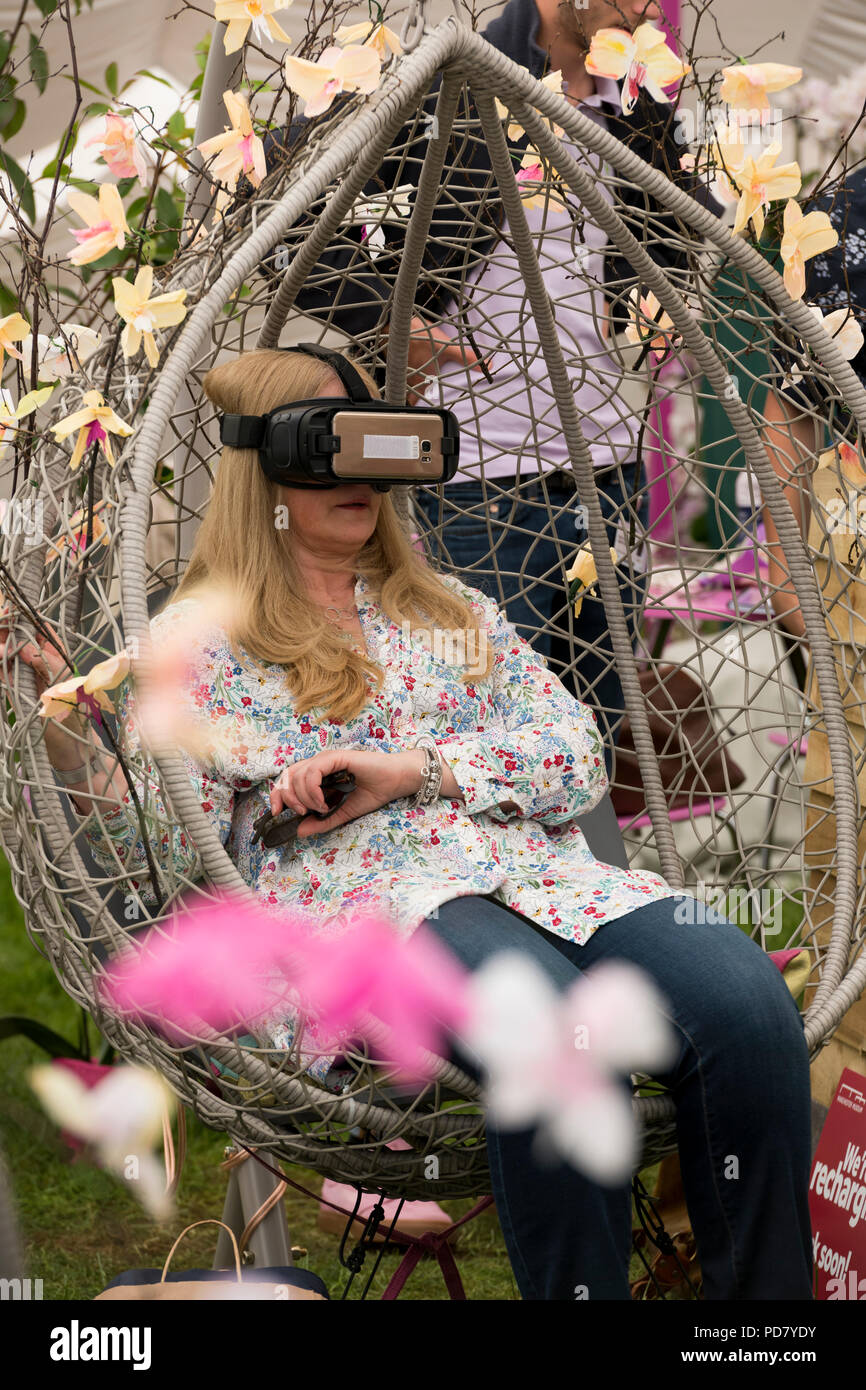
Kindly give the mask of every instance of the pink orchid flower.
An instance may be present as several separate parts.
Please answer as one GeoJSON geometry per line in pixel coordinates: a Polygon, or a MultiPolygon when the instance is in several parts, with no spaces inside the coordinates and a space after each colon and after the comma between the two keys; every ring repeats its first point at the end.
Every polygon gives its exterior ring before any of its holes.
{"type": "Polygon", "coordinates": [[[326,48],[315,63],[288,54],[283,61],[286,84],[305,101],[304,116],[311,117],[322,114],[329,109],[335,97],[343,91],[359,91],[367,95],[377,89],[380,80],[381,62],[376,49],[362,45],[351,45],[343,49],[335,45],[326,48]]]}
{"type": "Polygon", "coordinates": [[[80,244],[69,255],[70,262],[78,266],[88,264],[99,259],[113,249],[122,249],[129,231],[124,209],[117,186],[107,183],[100,186],[98,199],[73,188],[67,191],[68,204],[86,224],[85,228],[73,230],[72,234],[80,244]]]}
{"type": "Polygon", "coordinates": [[[280,1004],[301,1008],[316,1018],[316,1035],[322,1048],[337,1047],[341,1041],[369,1037],[386,1063],[405,1075],[426,1077],[430,1054],[440,1045],[443,1028],[460,1026],[466,1019],[464,973],[434,939],[417,932],[408,943],[400,939],[390,921],[370,916],[356,919],[338,936],[323,936],[301,914],[277,913],[224,894],[217,902],[193,906],[167,934],[162,928],[139,941],[129,955],[111,965],[102,990],[110,1006],[194,1034],[203,1022],[217,1031],[251,1025],[280,1004]]]}
{"type": "Polygon", "coordinates": [[[467,1020],[465,972],[433,936],[420,927],[407,942],[398,936],[393,924],[380,917],[358,915],[340,936],[319,937],[317,949],[310,954],[298,978],[299,992],[317,1019],[317,1034],[324,1046],[337,1047],[353,1037],[368,1035],[367,1020],[371,1017],[384,1027],[373,1031],[371,1039],[380,1055],[402,1075],[416,1079],[429,1076],[430,1056],[441,1048],[443,1030],[460,1028],[467,1020]]]}
{"type": "Polygon", "coordinates": [[[101,155],[113,176],[118,179],[137,178],[143,183],[147,181],[152,160],[148,148],[138,139],[132,122],[116,113],[110,111],[106,114],[104,131],[87,142],[88,146],[99,145],[101,155]]]}
{"type": "Polygon", "coordinates": [[[273,970],[296,971],[311,934],[300,917],[284,913],[278,915],[253,904],[222,894],[215,903],[196,905],[182,916],[176,915],[171,929],[157,929],[141,937],[133,949],[110,966],[101,991],[108,1005],[146,1020],[156,1020],[195,1035],[202,1022],[217,1031],[253,1023],[265,1010],[290,1001],[288,977],[282,990],[273,978],[273,970]]]}
{"type": "Polygon", "coordinates": [[[631,33],[623,29],[601,28],[594,34],[585,63],[586,70],[591,74],[623,81],[621,103],[623,114],[629,115],[636,104],[641,88],[645,88],[654,101],[665,103],[670,100],[663,89],[678,83],[691,70],[689,65],[682,63],[667,45],[664,33],[649,23],[642,23],[631,33]]]}

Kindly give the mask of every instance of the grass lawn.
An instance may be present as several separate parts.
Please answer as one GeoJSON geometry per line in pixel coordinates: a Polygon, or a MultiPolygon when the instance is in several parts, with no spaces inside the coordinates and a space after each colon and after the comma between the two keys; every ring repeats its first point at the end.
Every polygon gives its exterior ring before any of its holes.
{"type": "MultiPolygon", "coordinates": [[[[221,1216],[227,1177],[220,1169],[226,1139],[189,1115],[189,1149],[180,1184],[176,1217],[169,1228],[155,1225],[120,1181],[72,1155],[44,1115],[25,1079],[28,1067],[46,1060],[44,1052],[28,1040],[18,1037],[0,1041],[0,1063],[4,1080],[0,1096],[0,1140],[9,1168],[30,1277],[42,1279],[45,1299],[92,1299],[114,1275],[128,1268],[161,1266],[177,1232],[196,1219],[221,1216]]],[[[8,863],[0,854],[0,1016],[26,1014],[73,1041],[79,1035],[80,1011],[62,990],[52,970],[26,936],[21,909],[11,889],[8,863]]],[[[518,1296],[495,1211],[490,1209],[461,1231],[456,1253],[467,1296],[474,1300],[516,1300],[518,1296]]],[[[321,1276],[333,1297],[339,1298],[347,1277],[338,1260],[339,1238],[316,1229],[317,1203],[289,1189],[286,1208],[293,1244],[308,1252],[295,1260],[321,1276]]],[[[400,1298],[422,1300],[448,1298],[437,1263],[425,1257],[411,1277],[400,1298]]],[[[176,1268],[210,1267],[217,1229],[191,1232],[176,1268]]],[[[399,1253],[384,1256],[369,1296],[378,1297],[400,1260],[399,1253]]],[[[317,1193],[321,1180],[309,1170],[290,1168],[288,1175],[317,1193]]],[[[463,1214],[473,1203],[469,1200],[442,1203],[453,1217],[463,1214]]],[[[359,1296],[364,1281],[358,1278],[350,1296],[359,1296]]],[[[641,1273],[638,1261],[633,1262],[632,1278],[641,1273]]],[[[649,1187],[653,1173],[644,1173],[643,1179],[649,1187]]]]}

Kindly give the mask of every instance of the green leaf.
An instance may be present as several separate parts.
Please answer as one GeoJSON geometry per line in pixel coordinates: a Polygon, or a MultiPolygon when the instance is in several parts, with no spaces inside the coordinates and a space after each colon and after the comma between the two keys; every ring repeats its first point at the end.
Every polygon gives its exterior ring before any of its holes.
{"type": "Polygon", "coordinates": [[[0,100],[0,133],[7,139],[15,135],[22,127],[26,114],[26,104],[17,97],[5,100],[0,100]]]}
{"type": "MultiPolygon", "coordinates": [[[[39,177],[54,179],[58,172],[57,161],[57,156],[46,165],[39,177]]],[[[61,178],[68,179],[71,172],[71,168],[69,164],[65,162],[60,167],[59,171],[61,178]]]]}
{"type": "Polygon", "coordinates": [[[87,119],[88,117],[104,115],[108,113],[111,109],[110,105],[104,102],[92,102],[87,105],[82,112],[82,118],[87,119]]]}
{"type": "Polygon", "coordinates": [[[40,44],[36,35],[31,33],[29,40],[29,66],[31,75],[36,84],[40,94],[44,92],[48,81],[49,67],[47,54],[40,44]]]}
{"type": "MultiPolygon", "coordinates": [[[[104,96],[104,91],[87,80],[79,76],[79,86],[95,93],[99,96],[104,96]]],[[[64,74],[67,80],[71,82],[75,79],[69,74],[64,74]]]]}
{"type": "Polygon", "coordinates": [[[141,69],[136,72],[135,76],[145,76],[153,80],[174,90],[174,84],[165,78],[147,69],[141,69]]]}
{"type": "Polygon", "coordinates": [[[131,225],[141,216],[147,204],[148,200],[146,195],[136,199],[127,207],[126,212],[127,222],[131,225]]]}
{"type": "Polygon", "coordinates": [[[105,70],[104,76],[107,88],[112,95],[118,96],[118,66],[116,62],[111,62],[105,70]]]}
{"type": "Polygon", "coordinates": [[[5,316],[17,310],[18,306],[18,296],[0,281],[0,315],[5,316]]]}
{"type": "Polygon", "coordinates": [[[21,210],[32,223],[35,219],[35,201],[32,187],[29,177],[10,155],[4,151],[0,156],[0,164],[8,175],[19,196],[21,210]]]}
{"type": "Polygon", "coordinates": [[[166,188],[159,188],[156,197],[156,206],[160,222],[169,228],[175,229],[181,226],[181,213],[171,193],[166,188]]]}
{"type": "Polygon", "coordinates": [[[35,0],[36,5],[44,16],[49,16],[56,10],[59,0],[35,0]]]}
{"type": "Polygon", "coordinates": [[[176,140],[183,140],[187,135],[188,129],[185,117],[183,113],[178,111],[171,116],[167,124],[168,133],[176,140]]]}
{"type": "Polygon", "coordinates": [[[9,55],[10,47],[10,35],[5,32],[0,33],[0,69],[5,64],[9,55]]]}

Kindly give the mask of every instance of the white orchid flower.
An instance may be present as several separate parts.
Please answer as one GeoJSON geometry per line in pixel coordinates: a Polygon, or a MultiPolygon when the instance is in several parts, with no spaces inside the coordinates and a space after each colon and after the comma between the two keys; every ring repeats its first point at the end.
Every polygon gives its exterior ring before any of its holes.
{"type": "Polygon", "coordinates": [[[164,1168],[152,1151],[162,1135],[164,1117],[172,1115],[177,1099],[162,1079],[152,1069],[131,1065],[118,1066],[91,1088],[67,1068],[53,1065],[33,1067],[28,1074],[28,1080],[48,1115],[62,1128],[92,1146],[105,1167],[128,1182],[132,1190],[155,1220],[161,1221],[172,1215],[173,1203],[167,1194],[164,1168]]]}
{"type": "Polygon", "coordinates": [[[561,995],[535,963],[516,953],[502,952],[475,973],[470,986],[471,1021],[464,1036],[485,1067],[488,1114],[502,1128],[538,1127],[539,1138],[594,1180],[614,1186],[629,1179],[638,1155],[638,1137],[632,1105],[622,1080],[633,1071],[655,1073],[673,1062],[676,1037],[665,1015],[665,1003],[645,974],[629,964],[618,962],[600,965],[561,995]]]}

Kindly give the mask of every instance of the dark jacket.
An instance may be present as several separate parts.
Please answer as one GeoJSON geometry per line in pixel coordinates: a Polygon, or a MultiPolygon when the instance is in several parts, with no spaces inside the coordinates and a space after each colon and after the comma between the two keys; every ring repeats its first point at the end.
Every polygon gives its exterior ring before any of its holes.
{"type": "MultiPolygon", "coordinates": [[[[825,315],[841,308],[847,308],[866,335],[866,169],[861,168],[841,180],[813,205],[827,214],[840,237],[836,247],[806,262],[806,286],[803,302],[820,309],[825,315]]],[[[777,387],[799,411],[822,413],[833,431],[853,438],[856,434],[856,423],[843,403],[829,394],[820,377],[805,367],[797,384],[787,385],[777,373],[777,387]]],[[[774,352],[779,366],[787,374],[801,350],[798,338],[792,332],[789,336],[796,353],[774,352]]],[[[866,343],[850,364],[866,388],[866,343]]]]}
{"type": "MultiPolygon", "coordinates": [[[[466,274],[485,261],[500,234],[501,206],[471,92],[463,89],[451,141],[452,156],[446,160],[442,190],[433,217],[415,302],[417,311],[433,319],[459,296],[466,274]],[[476,123],[474,131],[465,129],[464,122],[476,123]]],[[[354,339],[385,323],[402,247],[402,227],[386,221],[384,228],[386,246],[374,259],[363,246],[359,226],[344,229],[319,262],[298,297],[297,306],[304,312],[327,320],[354,339]]],[[[624,117],[619,105],[603,104],[609,130],[637,154],[690,192],[694,188],[692,176],[681,172],[678,161],[685,148],[672,106],[654,102],[643,91],[630,117],[624,117]]],[[[503,13],[488,26],[483,36],[496,48],[540,78],[549,70],[548,56],[534,41],[540,22],[535,0],[510,0],[503,13]]],[[[416,186],[428,142],[424,117],[432,115],[440,81],[437,76],[424,102],[421,113],[399,133],[377,176],[364,189],[368,197],[405,183],[416,186]]],[[[683,226],[639,189],[627,186],[616,189],[615,202],[640,242],[644,215],[653,217],[651,257],[665,268],[683,264],[683,226]]],[[[624,302],[637,274],[613,248],[604,259],[608,299],[617,301],[614,317],[625,320],[624,302]]],[[[309,122],[296,120],[282,141],[272,136],[266,143],[267,160],[273,168],[298,140],[309,122]]],[[[516,168],[529,139],[525,135],[514,146],[516,168]]],[[[262,268],[274,274],[274,256],[262,268]]]]}

